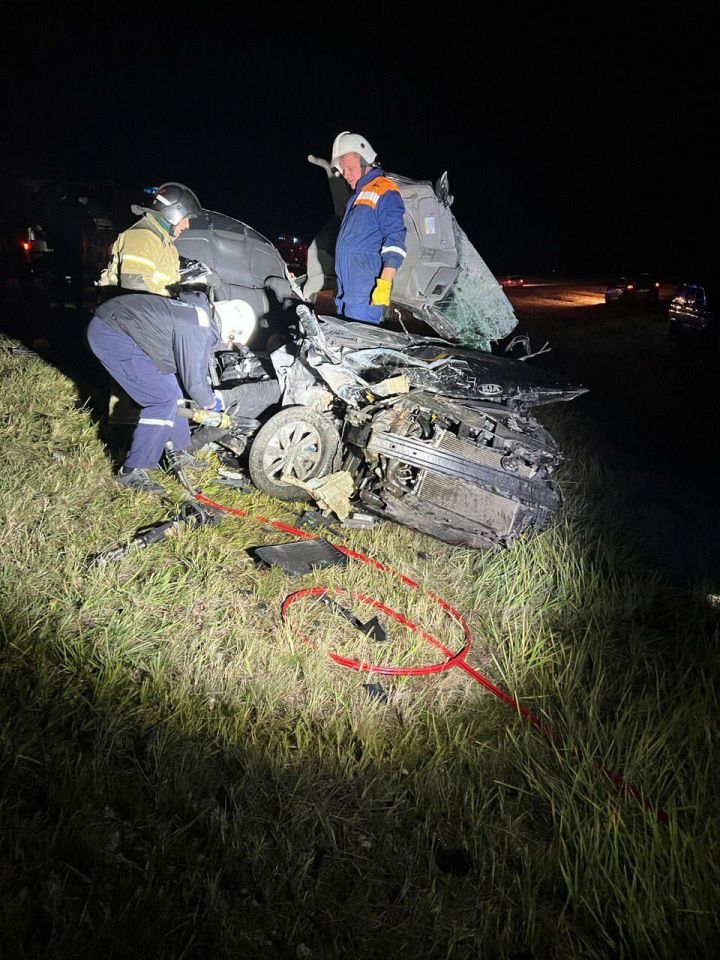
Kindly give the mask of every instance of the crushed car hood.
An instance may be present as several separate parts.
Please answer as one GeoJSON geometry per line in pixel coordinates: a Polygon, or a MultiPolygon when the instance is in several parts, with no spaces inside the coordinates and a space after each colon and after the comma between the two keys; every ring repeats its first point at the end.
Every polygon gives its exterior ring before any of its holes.
{"type": "Polygon", "coordinates": [[[402,374],[407,378],[411,386],[458,399],[536,405],[563,400],[571,400],[587,392],[585,388],[541,368],[530,366],[524,362],[455,346],[443,340],[410,336],[361,323],[321,316],[321,327],[328,346],[342,356],[342,363],[369,383],[377,383],[402,374]]]}

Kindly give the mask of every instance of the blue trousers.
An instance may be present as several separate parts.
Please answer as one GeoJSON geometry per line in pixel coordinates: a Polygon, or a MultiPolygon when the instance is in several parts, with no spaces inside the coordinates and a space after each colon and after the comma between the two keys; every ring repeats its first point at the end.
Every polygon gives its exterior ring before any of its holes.
{"type": "Polygon", "coordinates": [[[190,442],[189,421],[177,415],[177,402],[184,396],[175,373],[162,373],[150,358],[128,335],[105,324],[98,316],[91,320],[88,330],[88,340],[90,347],[107,371],[141,408],[139,423],[135,430],[125,465],[128,469],[140,468],[151,469],[157,466],[167,442],[171,441],[176,450],[184,450],[190,442]]]}
{"type": "Polygon", "coordinates": [[[370,293],[367,300],[357,300],[351,301],[344,299],[341,301],[336,300],[336,304],[338,311],[338,315],[350,320],[354,320],[371,323],[377,325],[381,324],[383,317],[383,308],[379,306],[373,306],[370,302],[370,293]]]}

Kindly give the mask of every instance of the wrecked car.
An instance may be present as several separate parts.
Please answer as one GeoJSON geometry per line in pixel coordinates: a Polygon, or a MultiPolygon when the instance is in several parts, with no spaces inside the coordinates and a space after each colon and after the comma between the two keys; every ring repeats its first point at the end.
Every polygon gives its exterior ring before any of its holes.
{"type": "MultiPolygon", "coordinates": [[[[300,290],[273,245],[249,226],[207,210],[176,243],[182,256],[201,262],[219,313],[235,310],[241,332],[234,350],[218,353],[212,374],[215,388],[222,391],[228,412],[258,419],[262,424],[256,432],[220,433],[202,427],[195,436],[195,447],[209,439],[240,457],[257,489],[283,500],[314,500],[342,517],[359,508],[448,542],[483,549],[543,530],[562,502],[553,474],[561,458],[556,442],[530,412],[538,405],[578,397],[585,389],[524,362],[477,349],[509,333],[516,322],[511,306],[482,260],[452,218],[453,243],[445,246],[435,263],[410,259],[406,284],[398,271],[399,302],[392,305],[400,328],[394,330],[317,313],[310,302],[322,288],[331,270],[331,229],[325,232],[325,247],[314,243],[308,261],[308,283],[300,290]],[[438,329],[442,336],[408,331],[408,318],[438,329]],[[281,331],[285,342],[271,350],[265,349],[281,331]]],[[[451,203],[445,178],[435,193],[437,203],[451,203]]]]}

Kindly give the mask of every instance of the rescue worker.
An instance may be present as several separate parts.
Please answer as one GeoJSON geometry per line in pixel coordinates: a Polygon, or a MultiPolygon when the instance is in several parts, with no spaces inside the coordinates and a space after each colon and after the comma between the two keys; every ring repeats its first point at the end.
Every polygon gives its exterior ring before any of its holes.
{"type": "Polygon", "coordinates": [[[338,176],[342,175],[353,191],[348,201],[336,243],[335,267],[338,283],[336,302],[338,314],[347,318],[378,324],[382,321],[384,307],[389,305],[394,275],[406,256],[404,215],[405,207],[397,185],[387,177],[376,162],[377,154],[364,136],[346,131],[339,134],[333,143],[331,163],[338,176]]]}
{"type": "Polygon", "coordinates": [[[170,295],[168,288],[180,281],[180,266],[175,241],[189,226],[189,221],[202,211],[197,195],[188,187],[178,182],[168,182],[159,187],[149,208],[132,205],[131,210],[142,217],[127,230],[120,234],[113,245],[110,262],[99,281],[100,287],[116,287],[126,291],[154,293],[166,297],[170,295]]]}
{"type": "MultiPolygon", "coordinates": [[[[200,213],[201,205],[194,191],[179,182],[166,182],[156,190],[149,207],[133,205],[130,210],[141,218],[127,230],[121,233],[113,244],[110,261],[99,280],[99,286],[104,289],[104,298],[135,293],[155,294],[138,313],[138,317],[152,315],[153,300],[157,300],[158,318],[168,316],[162,302],[172,295],[169,288],[180,281],[180,263],[175,241],[189,227],[189,221],[200,213]]],[[[112,431],[124,430],[138,423],[138,412],[131,398],[143,409],[148,398],[139,401],[132,389],[127,389],[122,373],[116,378],[109,367],[126,362],[133,353],[133,347],[121,341],[113,342],[102,336],[102,327],[94,325],[91,347],[117,383],[111,389],[108,417],[112,431]]],[[[144,419],[158,419],[146,411],[142,411],[125,464],[118,474],[118,481],[125,486],[135,486],[155,492],[163,490],[144,473],[145,468],[156,466],[162,450],[156,457],[152,443],[152,455],[146,456],[142,453],[149,424],[143,424],[144,419]],[[140,443],[141,453],[135,448],[140,443]]],[[[166,381],[167,389],[163,391],[151,376],[150,391],[163,406],[168,391],[177,392],[171,375],[166,381]]],[[[180,436],[172,436],[172,443],[185,438],[186,427],[179,423],[174,429],[180,431],[180,436]]]]}
{"type": "Polygon", "coordinates": [[[222,400],[213,393],[208,380],[208,367],[211,356],[221,345],[220,337],[211,317],[210,303],[204,295],[187,295],[188,302],[147,294],[130,294],[107,301],[99,306],[88,327],[88,342],[93,352],[108,372],[140,407],[140,415],[125,462],[117,473],[119,485],[161,495],[165,490],[148,476],[147,470],[157,467],[164,453],[172,452],[175,466],[193,469],[208,466],[186,452],[190,437],[188,420],[177,415],[178,402],[183,400],[183,387],[191,399],[207,410],[223,410],[222,400]]]}

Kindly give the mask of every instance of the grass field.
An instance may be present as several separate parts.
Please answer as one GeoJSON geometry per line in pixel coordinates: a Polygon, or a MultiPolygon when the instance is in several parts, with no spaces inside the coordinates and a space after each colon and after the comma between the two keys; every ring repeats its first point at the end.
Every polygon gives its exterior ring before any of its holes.
{"type": "MultiPolygon", "coordinates": [[[[390,524],[348,535],[347,542],[425,584],[463,612],[475,635],[469,662],[552,724],[562,743],[549,741],[457,669],[433,677],[382,679],[388,702],[372,698],[364,685],[380,678],[339,669],[326,652],[377,657],[377,649],[316,603],[293,607],[293,626],[314,639],[309,645],[279,619],[280,602],[290,592],[317,582],[373,594],[438,634],[452,649],[461,642],[457,626],[428,597],[358,563],[297,580],[253,566],[245,548],[288,539],[271,528],[229,517],[217,527],[184,534],[104,568],[87,567],[86,556],[121,542],[171,508],[143,495],[119,493],[90,411],[72,382],[44,362],[14,358],[0,348],[0,912],[0,957],[306,958],[666,958],[715,956],[718,945],[718,610],[701,589],[680,592],[637,564],[613,522],[611,492],[620,481],[596,456],[573,407],[540,412],[568,457],[560,475],[567,506],[547,533],[508,552],[481,553],[450,547],[390,524]],[[671,818],[666,827],[599,775],[591,760],[608,766],[640,786],[671,818]]],[[[438,653],[396,625],[382,651],[382,661],[414,663],[435,659],[438,653]]],[[[207,492],[227,503],[292,523],[296,507],[207,485],[207,492]]],[[[177,503],[183,491],[167,482],[177,503]]]]}

